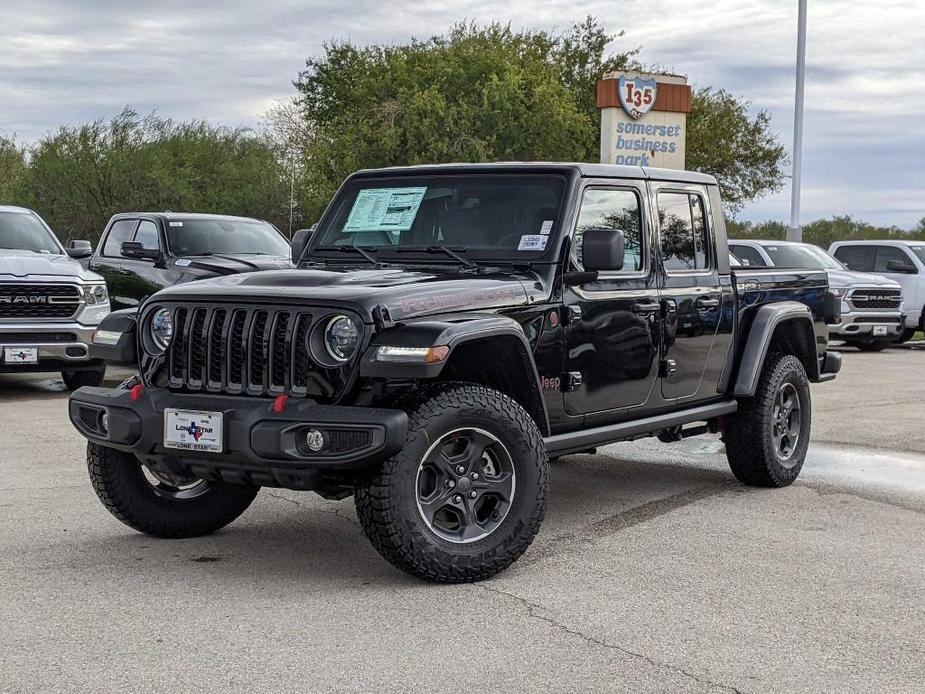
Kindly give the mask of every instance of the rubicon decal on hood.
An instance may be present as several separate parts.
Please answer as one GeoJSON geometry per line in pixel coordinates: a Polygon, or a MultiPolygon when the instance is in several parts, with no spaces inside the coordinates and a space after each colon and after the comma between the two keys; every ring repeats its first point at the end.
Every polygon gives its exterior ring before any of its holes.
{"type": "Polygon", "coordinates": [[[418,314],[438,310],[443,310],[478,304],[501,302],[511,302],[523,298],[523,291],[519,292],[512,287],[497,288],[467,291],[453,291],[420,296],[402,298],[399,303],[398,312],[402,315],[418,314]]]}

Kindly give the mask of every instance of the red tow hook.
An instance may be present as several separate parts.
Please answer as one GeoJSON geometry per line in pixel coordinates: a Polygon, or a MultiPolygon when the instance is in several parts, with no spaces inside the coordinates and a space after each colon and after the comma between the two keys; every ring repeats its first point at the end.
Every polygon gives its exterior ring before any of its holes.
{"type": "Polygon", "coordinates": [[[133,402],[137,401],[140,397],[143,390],[143,384],[135,384],[130,390],[130,400],[133,402]]]}
{"type": "Polygon", "coordinates": [[[276,397],[274,402],[273,409],[274,412],[279,413],[283,412],[286,403],[288,399],[288,395],[281,395],[276,397]]]}

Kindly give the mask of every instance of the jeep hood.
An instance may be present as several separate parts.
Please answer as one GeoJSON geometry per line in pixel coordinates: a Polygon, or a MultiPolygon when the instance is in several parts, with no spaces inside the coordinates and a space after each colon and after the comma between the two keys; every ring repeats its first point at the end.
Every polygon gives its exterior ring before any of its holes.
{"type": "Polygon", "coordinates": [[[268,270],[288,269],[292,267],[292,262],[288,257],[245,254],[212,254],[214,255],[185,256],[174,259],[169,263],[172,268],[179,271],[190,271],[200,277],[209,277],[229,275],[241,273],[268,270]]]}
{"type": "Polygon", "coordinates": [[[43,254],[25,250],[0,249],[0,281],[39,281],[70,280],[79,279],[85,281],[98,281],[103,279],[98,275],[84,268],[80,263],[66,255],[43,254]]]}
{"type": "Polygon", "coordinates": [[[158,292],[150,300],[220,301],[234,303],[295,303],[306,306],[321,305],[355,310],[362,314],[365,320],[372,321],[372,312],[377,306],[387,308],[390,318],[397,320],[418,316],[465,310],[482,310],[525,305],[537,300],[539,294],[544,293],[539,279],[534,273],[487,272],[483,274],[460,272],[457,268],[413,267],[396,266],[379,269],[365,269],[352,266],[287,270],[240,274],[174,286],[158,292]]]}
{"type": "Polygon", "coordinates": [[[856,286],[875,287],[880,287],[892,289],[898,289],[902,286],[893,279],[874,274],[846,270],[826,269],[830,287],[841,288],[848,288],[856,286]]]}

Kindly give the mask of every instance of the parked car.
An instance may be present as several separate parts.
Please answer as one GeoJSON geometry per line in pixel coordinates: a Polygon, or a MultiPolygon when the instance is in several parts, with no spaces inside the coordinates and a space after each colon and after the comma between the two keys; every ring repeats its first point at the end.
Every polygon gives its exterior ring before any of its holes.
{"type": "Polygon", "coordinates": [[[905,321],[904,330],[897,341],[902,342],[911,339],[917,330],[925,330],[925,241],[876,240],[872,241],[845,241],[833,243],[828,251],[851,269],[876,274],[897,282],[901,285],[904,299],[905,321]]]}
{"type": "Polygon", "coordinates": [[[90,256],[92,249],[88,241],[73,241],[66,250],[49,227],[34,211],[20,207],[0,206],[0,373],[60,371],[67,388],[101,384],[105,371],[105,362],[90,357],[91,335],[109,311],[109,302],[105,284],[100,276],[83,268],[76,259],[90,256]]]}
{"type": "Polygon", "coordinates": [[[793,483],[801,470],[811,435],[809,383],[831,380],[840,368],[840,354],[828,351],[826,321],[835,321],[837,308],[822,270],[731,268],[718,186],[711,175],[589,164],[471,164],[360,171],[345,182],[313,233],[303,232],[292,242],[299,269],[246,274],[172,286],[150,296],[131,320],[127,312],[111,319],[112,343],[98,352],[124,363],[140,359],[139,380],[120,389],[83,388],[70,397],[70,421],[88,440],[89,476],[102,502],[119,520],[142,532],[161,537],[190,537],[214,532],[244,512],[262,486],[312,490],[334,500],[354,494],[359,519],[374,547],[395,566],[425,579],[452,583],[484,579],[506,568],[524,552],[541,526],[547,500],[548,458],[651,434],[672,441],[709,432],[722,432],[732,473],[745,484],[776,488],[793,483]]]}
{"type": "Polygon", "coordinates": [[[823,270],[827,273],[830,289],[840,300],[841,321],[828,327],[831,334],[844,339],[846,343],[864,351],[882,351],[902,335],[904,319],[902,287],[895,281],[878,275],[852,271],[823,250],[811,244],[794,242],[736,239],[729,242],[730,250],[748,267],[790,267],[823,270]]]}
{"type": "Polygon", "coordinates": [[[193,280],[230,274],[291,267],[289,242],[272,224],[256,219],[207,214],[163,213],[119,213],[112,217],[102,235],[99,247],[89,262],[89,267],[103,276],[108,284],[113,307],[117,309],[137,306],[143,298],[165,287],[193,280]]]}

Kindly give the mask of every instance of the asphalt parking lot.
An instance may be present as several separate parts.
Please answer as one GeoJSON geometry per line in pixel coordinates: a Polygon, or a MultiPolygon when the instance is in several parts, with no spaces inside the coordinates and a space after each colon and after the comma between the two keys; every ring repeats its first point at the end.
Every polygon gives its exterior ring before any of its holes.
{"type": "Polygon", "coordinates": [[[86,477],[82,440],[66,421],[64,387],[43,376],[0,378],[0,692],[506,691],[511,692],[756,692],[857,691],[922,692],[925,681],[925,351],[895,349],[872,355],[846,349],[844,371],[834,383],[814,386],[814,444],[799,482],[786,490],[754,490],[735,483],[716,438],[691,439],[671,446],[648,440],[610,446],[595,455],[570,456],[554,463],[551,505],[542,531],[527,554],[503,575],[477,585],[437,586],[413,580],[384,563],[361,535],[351,501],[331,502],[296,492],[264,490],[244,517],[212,537],[179,541],[156,540],[134,533],[111,517],[97,501],[86,477]]]}

